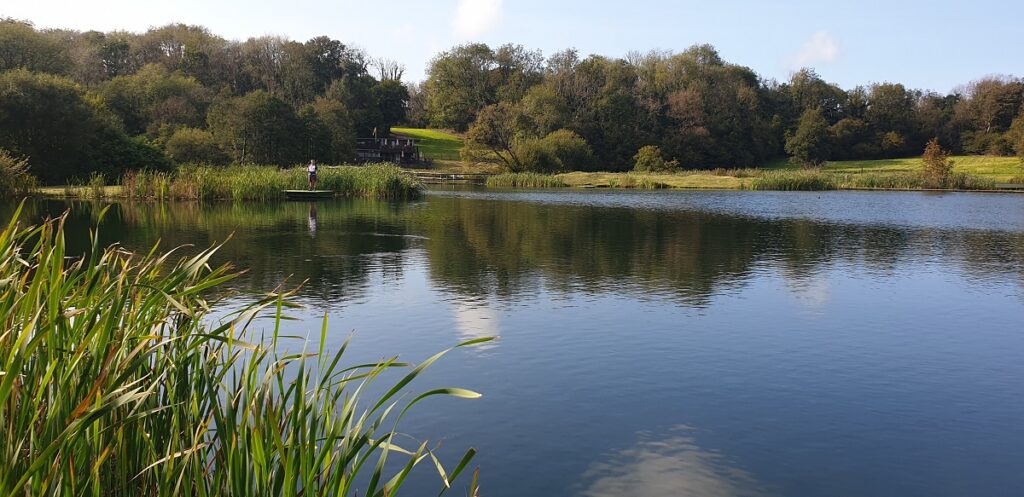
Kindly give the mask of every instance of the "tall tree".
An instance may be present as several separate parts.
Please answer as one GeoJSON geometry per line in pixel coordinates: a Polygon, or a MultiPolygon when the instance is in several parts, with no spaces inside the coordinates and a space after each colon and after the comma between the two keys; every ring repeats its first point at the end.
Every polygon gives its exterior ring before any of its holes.
{"type": "Polygon", "coordinates": [[[465,155],[471,155],[474,148],[488,150],[498,157],[510,171],[523,171],[524,167],[515,150],[516,131],[515,125],[517,110],[513,105],[507,102],[503,102],[483,108],[466,134],[465,155]]]}
{"type": "Polygon", "coordinates": [[[788,153],[799,163],[805,167],[819,167],[830,158],[831,149],[829,141],[829,124],[819,109],[808,109],[802,114],[795,132],[787,136],[785,148],[788,153]]]}
{"type": "Polygon", "coordinates": [[[18,69],[0,73],[0,147],[11,151],[16,155],[28,157],[32,166],[32,173],[45,183],[58,183],[73,177],[84,178],[94,171],[113,176],[125,168],[162,168],[167,166],[166,160],[160,153],[143,143],[131,140],[86,100],[83,90],[76,84],[66,78],[18,69]]]}
{"type": "Polygon", "coordinates": [[[305,160],[303,142],[304,127],[291,106],[282,99],[262,90],[258,90],[240,97],[228,98],[214,103],[209,111],[208,118],[210,130],[237,163],[274,164],[282,166],[298,163],[305,160]]]}
{"type": "Polygon", "coordinates": [[[33,71],[44,72],[55,74],[67,74],[71,68],[71,61],[68,53],[57,37],[35,30],[31,23],[10,19],[0,18],[0,72],[8,70],[21,68],[33,71]]]}

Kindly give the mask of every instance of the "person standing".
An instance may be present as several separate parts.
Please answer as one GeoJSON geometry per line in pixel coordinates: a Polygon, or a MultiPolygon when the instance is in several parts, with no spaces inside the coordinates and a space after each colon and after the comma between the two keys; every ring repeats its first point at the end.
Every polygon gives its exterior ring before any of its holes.
{"type": "Polygon", "coordinates": [[[317,185],[317,165],[315,160],[311,160],[307,168],[309,186],[309,190],[315,190],[317,185]]]}

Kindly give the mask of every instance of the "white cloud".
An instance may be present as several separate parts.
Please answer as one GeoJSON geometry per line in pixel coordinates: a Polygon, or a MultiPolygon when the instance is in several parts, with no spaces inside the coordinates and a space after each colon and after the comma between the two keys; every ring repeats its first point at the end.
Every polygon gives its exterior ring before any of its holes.
{"type": "Polygon", "coordinates": [[[457,35],[470,38],[478,36],[496,27],[501,20],[503,0],[458,0],[453,25],[457,35]]]}
{"type": "Polygon", "coordinates": [[[820,31],[813,34],[802,46],[800,50],[793,59],[792,68],[797,69],[810,66],[817,64],[825,64],[834,62],[839,58],[840,52],[840,47],[837,41],[825,31],[820,31]]]}

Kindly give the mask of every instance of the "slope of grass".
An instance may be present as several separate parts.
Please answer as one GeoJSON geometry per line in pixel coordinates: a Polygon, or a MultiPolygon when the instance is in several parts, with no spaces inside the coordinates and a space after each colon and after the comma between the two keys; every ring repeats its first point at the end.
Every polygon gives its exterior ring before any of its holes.
{"type": "Polygon", "coordinates": [[[463,147],[463,139],[456,135],[442,130],[415,128],[392,128],[391,131],[396,134],[406,136],[418,140],[418,145],[421,152],[427,159],[436,160],[448,160],[455,161],[460,160],[459,150],[463,147]]]}
{"type": "MultiPolygon", "coordinates": [[[[954,171],[976,175],[997,182],[1006,182],[1015,176],[1019,176],[1022,172],[1020,159],[1013,157],[985,156],[953,156],[954,171]]],[[[908,158],[848,161],[829,161],[822,170],[830,172],[855,174],[862,173],[908,173],[920,171],[922,163],[919,157],[908,158]]],[[[781,160],[767,164],[765,168],[776,169],[799,169],[798,165],[787,160],[781,160]]]]}

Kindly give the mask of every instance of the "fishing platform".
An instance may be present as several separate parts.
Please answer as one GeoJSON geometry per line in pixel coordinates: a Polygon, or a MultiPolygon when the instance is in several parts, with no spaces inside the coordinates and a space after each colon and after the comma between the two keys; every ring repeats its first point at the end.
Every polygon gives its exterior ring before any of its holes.
{"type": "Polygon", "coordinates": [[[284,190],[286,199],[291,200],[306,200],[324,198],[330,198],[334,196],[334,192],[330,190],[284,190]]]}

